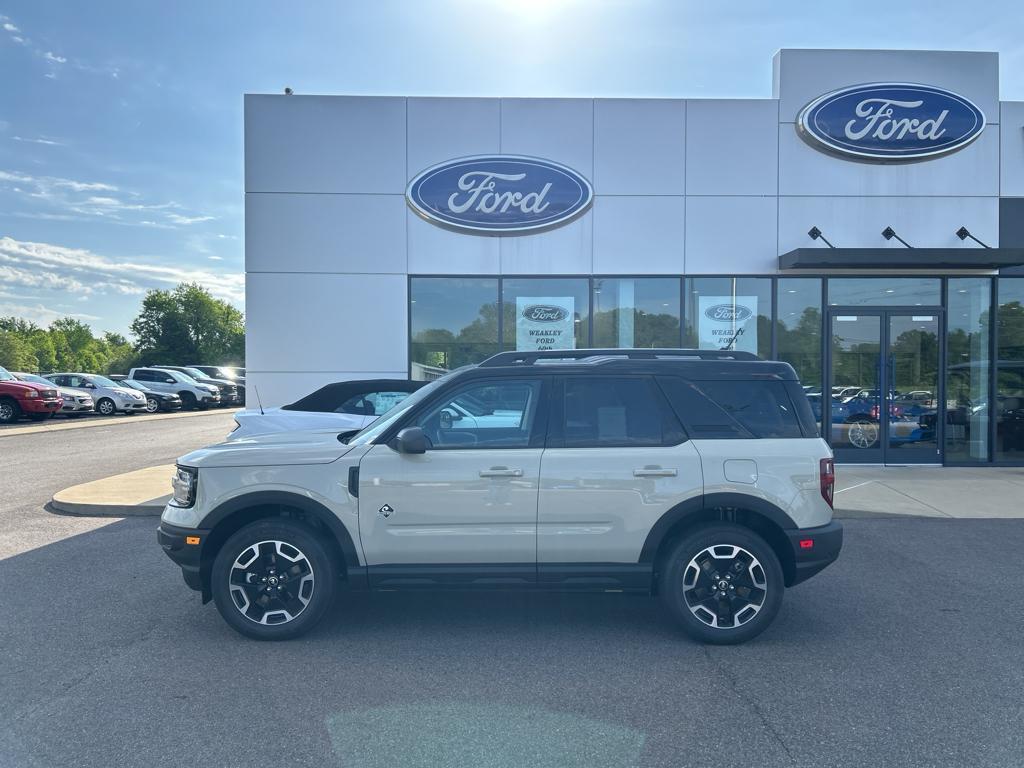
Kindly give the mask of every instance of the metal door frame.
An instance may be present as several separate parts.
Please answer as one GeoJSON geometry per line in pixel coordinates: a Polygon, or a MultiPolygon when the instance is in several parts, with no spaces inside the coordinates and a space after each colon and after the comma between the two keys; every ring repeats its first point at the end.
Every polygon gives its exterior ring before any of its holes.
{"type": "Polygon", "coordinates": [[[832,377],[832,338],[833,320],[836,315],[879,316],[880,343],[879,352],[879,385],[880,395],[879,410],[880,428],[878,449],[872,449],[872,455],[859,462],[855,459],[851,449],[842,449],[841,463],[879,464],[896,466],[905,464],[926,465],[940,465],[944,463],[946,405],[945,400],[945,357],[946,319],[944,307],[902,306],[825,306],[825,325],[822,406],[822,432],[827,442],[832,445],[831,399],[832,377]],[[925,457],[913,456],[908,461],[898,461],[898,455],[889,444],[888,394],[890,374],[890,316],[926,315],[935,316],[937,321],[937,345],[936,420],[935,431],[936,451],[932,461],[925,457]],[[825,429],[826,415],[826,395],[828,408],[828,430],[825,429]]]}

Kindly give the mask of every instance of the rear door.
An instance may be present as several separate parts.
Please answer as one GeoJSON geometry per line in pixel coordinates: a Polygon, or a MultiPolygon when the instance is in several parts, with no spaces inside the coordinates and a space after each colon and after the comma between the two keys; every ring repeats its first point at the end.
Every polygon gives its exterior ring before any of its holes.
{"type": "Polygon", "coordinates": [[[637,564],[646,537],[655,522],[676,504],[701,495],[703,487],[701,460],[651,375],[592,376],[568,374],[557,378],[553,389],[551,425],[542,463],[538,518],[538,571],[540,580],[586,586],[589,577],[597,582],[617,572],[606,564],[637,564]]]}

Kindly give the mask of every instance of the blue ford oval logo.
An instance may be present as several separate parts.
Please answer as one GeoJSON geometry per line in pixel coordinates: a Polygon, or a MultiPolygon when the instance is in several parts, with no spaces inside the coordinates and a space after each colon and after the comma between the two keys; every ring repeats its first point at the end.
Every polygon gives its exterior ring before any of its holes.
{"type": "Polygon", "coordinates": [[[522,312],[522,317],[527,320],[535,322],[548,322],[552,323],[564,320],[568,317],[568,311],[562,307],[551,305],[527,305],[522,312]]]}
{"type": "Polygon", "coordinates": [[[718,304],[707,308],[704,314],[708,319],[719,322],[741,322],[749,319],[752,315],[752,310],[744,305],[736,304],[718,304]]]}
{"type": "Polygon", "coordinates": [[[965,147],[980,135],[985,125],[985,117],[981,110],[965,97],[934,86],[904,83],[872,83],[845,88],[821,96],[806,106],[798,116],[797,129],[803,139],[818,149],[861,160],[889,162],[923,160],[950,153],[965,147]]]}
{"type": "Polygon", "coordinates": [[[494,155],[454,159],[424,170],[410,182],[406,194],[408,204],[422,217],[435,224],[478,234],[519,234],[552,227],[567,222],[585,211],[593,201],[592,185],[581,175],[568,167],[546,160],[516,155],[494,155]]]}

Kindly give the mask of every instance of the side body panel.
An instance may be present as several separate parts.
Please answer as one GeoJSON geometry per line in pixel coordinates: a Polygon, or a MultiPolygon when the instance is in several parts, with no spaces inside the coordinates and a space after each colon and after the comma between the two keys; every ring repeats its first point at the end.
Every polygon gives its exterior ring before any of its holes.
{"type": "Polygon", "coordinates": [[[692,440],[701,457],[704,475],[704,490],[706,494],[727,493],[752,495],[772,504],[786,512],[800,528],[824,525],[831,520],[832,510],[821,496],[819,481],[819,460],[832,456],[828,446],[819,438],[795,438],[779,439],[763,438],[759,439],[736,439],[692,440]]]}
{"type": "Polygon", "coordinates": [[[536,564],[537,494],[542,448],[431,450],[419,455],[400,454],[386,445],[374,445],[360,461],[359,522],[362,545],[368,565],[395,564],[536,564]]]}
{"type": "Polygon", "coordinates": [[[637,563],[645,541],[654,523],[668,510],[683,501],[700,496],[703,491],[701,459],[691,440],[672,447],[548,448],[543,454],[539,501],[537,554],[539,563],[637,563]]]}

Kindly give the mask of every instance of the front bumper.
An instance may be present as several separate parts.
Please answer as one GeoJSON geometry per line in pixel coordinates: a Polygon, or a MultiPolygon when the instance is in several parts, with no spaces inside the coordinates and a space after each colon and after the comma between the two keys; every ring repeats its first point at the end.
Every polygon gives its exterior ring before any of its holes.
{"type": "Polygon", "coordinates": [[[157,538],[160,545],[171,560],[181,568],[183,579],[190,588],[198,591],[202,590],[201,566],[202,558],[202,550],[210,531],[205,529],[194,529],[180,527],[161,522],[157,529],[157,538]]]}
{"type": "Polygon", "coordinates": [[[176,399],[158,400],[159,406],[159,410],[167,411],[181,409],[183,406],[182,402],[180,398],[174,398],[176,399]]]}
{"type": "Polygon", "coordinates": [[[55,413],[59,411],[63,405],[63,399],[26,398],[18,401],[20,408],[25,414],[36,413],[55,413]]]}
{"type": "Polygon", "coordinates": [[[145,400],[141,401],[132,401],[124,401],[118,404],[118,409],[127,412],[145,412],[146,408],[146,404],[145,400]]]}
{"type": "Polygon", "coordinates": [[[784,530],[793,553],[793,568],[791,573],[787,573],[787,586],[793,586],[806,580],[824,569],[838,558],[843,542],[843,526],[839,521],[834,520],[827,525],[809,528],[784,530]],[[811,542],[810,546],[802,542],[811,542]]]}

